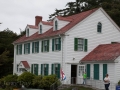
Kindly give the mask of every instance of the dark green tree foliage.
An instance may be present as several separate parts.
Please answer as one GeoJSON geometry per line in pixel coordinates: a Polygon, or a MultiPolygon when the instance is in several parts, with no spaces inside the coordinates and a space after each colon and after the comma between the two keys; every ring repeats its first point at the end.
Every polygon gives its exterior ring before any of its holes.
{"type": "Polygon", "coordinates": [[[17,34],[7,28],[6,30],[0,31],[0,77],[4,76],[8,74],[12,74],[13,68],[13,63],[14,51],[14,47],[12,43],[14,41],[19,37],[17,34]]]}
{"type": "Polygon", "coordinates": [[[59,10],[57,8],[54,14],[49,15],[49,19],[52,20],[54,17],[59,15],[60,16],[65,16],[63,17],[76,14],[81,12],[95,8],[102,7],[108,14],[118,25],[119,27],[120,25],[120,0],[75,0],[75,2],[68,2],[66,5],[67,8],[59,10]]]}

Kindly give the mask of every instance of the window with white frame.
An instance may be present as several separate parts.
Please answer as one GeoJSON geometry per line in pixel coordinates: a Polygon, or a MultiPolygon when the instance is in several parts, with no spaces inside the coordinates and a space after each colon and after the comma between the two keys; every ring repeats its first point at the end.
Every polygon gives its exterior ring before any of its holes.
{"type": "Polygon", "coordinates": [[[55,24],[55,30],[58,30],[58,23],[56,19],[55,24]]]}
{"type": "Polygon", "coordinates": [[[26,32],[27,38],[29,35],[29,29],[27,29],[26,32]]]}
{"type": "Polygon", "coordinates": [[[53,39],[52,40],[52,51],[61,50],[61,38],[55,38],[53,39]]]}
{"type": "Polygon", "coordinates": [[[87,39],[79,38],[74,38],[74,50],[77,51],[87,51],[88,44],[88,40],[87,39]]]}
{"type": "Polygon", "coordinates": [[[30,52],[30,43],[26,43],[25,45],[24,43],[24,54],[29,54],[30,52]]]}
{"type": "Polygon", "coordinates": [[[41,51],[44,52],[49,52],[49,40],[43,40],[42,42],[42,46],[41,51]]]}
{"type": "Polygon", "coordinates": [[[49,64],[41,64],[41,75],[48,75],[49,69],[49,64]]]}
{"type": "Polygon", "coordinates": [[[21,55],[22,53],[22,44],[18,45],[17,46],[16,51],[17,55],[21,55]]]}
{"type": "Polygon", "coordinates": [[[42,25],[40,25],[40,34],[42,34],[42,25]]]}
{"type": "Polygon", "coordinates": [[[102,25],[99,21],[97,27],[97,32],[101,33],[102,31],[102,25]]]}
{"type": "Polygon", "coordinates": [[[39,41],[35,42],[33,42],[32,45],[32,53],[39,53],[39,41]]]}
{"type": "Polygon", "coordinates": [[[56,74],[59,79],[60,77],[60,64],[52,64],[52,74],[56,74]]]}

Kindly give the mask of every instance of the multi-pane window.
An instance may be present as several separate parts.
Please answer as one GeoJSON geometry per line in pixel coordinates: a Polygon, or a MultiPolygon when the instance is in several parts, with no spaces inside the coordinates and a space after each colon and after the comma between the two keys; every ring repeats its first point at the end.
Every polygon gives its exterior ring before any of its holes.
{"type": "Polygon", "coordinates": [[[43,42],[42,40],[42,44],[41,51],[44,52],[48,52],[49,50],[49,40],[44,40],[43,42]]]}
{"type": "Polygon", "coordinates": [[[80,38],[78,38],[78,51],[83,51],[84,40],[80,38]]]}
{"type": "Polygon", "coordinates": [[[56,74],[59,79],[60,77],[60,64],[52,64],[52,74],[56,74]]]}
{"type": "Polygon", "coordinates": [[[27,38],[29,35],[29,29],[26,30],[27,38]]]}
{"type": "Polygon", "coordinates": [[[49,64],[41,64],[41,75],[48,75],[49,69],[49,64]]]}
{"type": "Polygon", "coordinates": [[[56,19],[55,24],[55,30],[58,30],[58,23],[56,19]]]}
{"type": "Polygon", "coordinates": [[[54,38],[56,39],[52,39],[52,51],[59,50],[61,50],[61,38],[54,38]]]}
{"type": "Polygon", "coordinates": [[[87,45],[88,47],[87,43],[88,45],[87,40],[88,39],[79,38],[75,38],[74,41],[74,50],[77,51],[87,51],[87,45]]]}
{"type": "Polygon", "coordinates": [[[40,25],[40,34],[42,34],[42,25],[40,25]]]}
{"type": "Polygon", "coordinates": [[[40,65],[36,64],[31,64],[31,73],[36,74],[34,75],[38,75],[38,66],[40,65]]]}
{"type": "Polygon", "coordinates": [[[24,54],[29,54],[30,52],[30,43],[26,43],[25,45],[24,43],[24,54]]]}
{"type": "Polygon", "coordinates": [[[17,55],[21,55],[22,53],[22,44],[18,45],[17,46],[16,51],[17,55]]]}
{"type": "Polygon", "coordinates": [[[101,33],[102,31],[102,24],[99,22],[97,26],[97,32],[101,33]]]}
{"type": "Polygon", "coordinates": [[[78,75],[81,76],[82,76],[85,71],[85,66],[83,65],[84,66],[79,66],[78,71],[79,72],[78,75]]]}
{"type": "Polygon", "coordinates": [[[39,42],[33,42],[32,45],[32,53],[39,53],[39,42]]]}

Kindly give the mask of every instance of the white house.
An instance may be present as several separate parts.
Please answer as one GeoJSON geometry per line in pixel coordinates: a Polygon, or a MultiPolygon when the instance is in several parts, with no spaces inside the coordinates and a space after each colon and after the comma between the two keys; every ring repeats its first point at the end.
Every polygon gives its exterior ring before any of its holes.
{"type": "MultiPolygon", "coordinates": [[[[104,61],[97,61],[95,60],[99,60],[99,58],[97,55],[92,58],[88,58],[91,56],[90,52],[98,53],[99,54],[96,49],[105,44],[106,48],[105,47],[103,51],[100,52],[104,53],[108,46],[108,50],[110,46],[113,50],[115,45],[115,50],[119,52],[112,50],[114,53],[120,53],[120,44],[112,45],[111,44],[111,42],[120,42],[120,29],[115,23],[102,8],[98,8],[87,11],[74,15],[66,17],[61,17],[59,16],[55,17],[53,21],[49,22],[42,21],[42,17],[40,16],[36,16],[35,19],[35,25],[27,25],[26,28],[26,35],[25,35],[13,42],[14,46],[14,68],[13,73],[15,73],[19,75],[26,70],[37,75],[45,75],[56,74],[60,79],[60,68],[62,68],[67,78],[66,77],[66,82],[70,84],[71,82],[71,78],[74,77],[81,78],[84,71],[86,71],[89,78],[91,78],[99,80],[103,80],[104,74],[107,73],[109,74],[112,82],[117,83],[120,78],[120,72],[119,67],[120,59],[119,54],[114,60],[110,60],[114,58],[112,58],[104,63],[105,58],[101,59],[103,57],[100,57],[100,59],[104,61]],[[95,49],[97,51],[91,51],[95,49]]],[[[77,78],[77,80],[73,78],[72,83],[76,83],[78,84],[82,83],[77,78]]],[[[106,52],[106,56],[110,52],[106,52]]]]}

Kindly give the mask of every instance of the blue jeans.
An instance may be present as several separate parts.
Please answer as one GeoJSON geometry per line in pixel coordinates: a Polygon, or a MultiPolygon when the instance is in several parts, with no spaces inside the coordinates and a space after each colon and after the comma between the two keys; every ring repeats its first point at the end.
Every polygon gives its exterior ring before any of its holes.
{"type": "Polygon", "coordinates": [[[86,78],[83,78],[83,84],[86,84],[86,78]]]}

